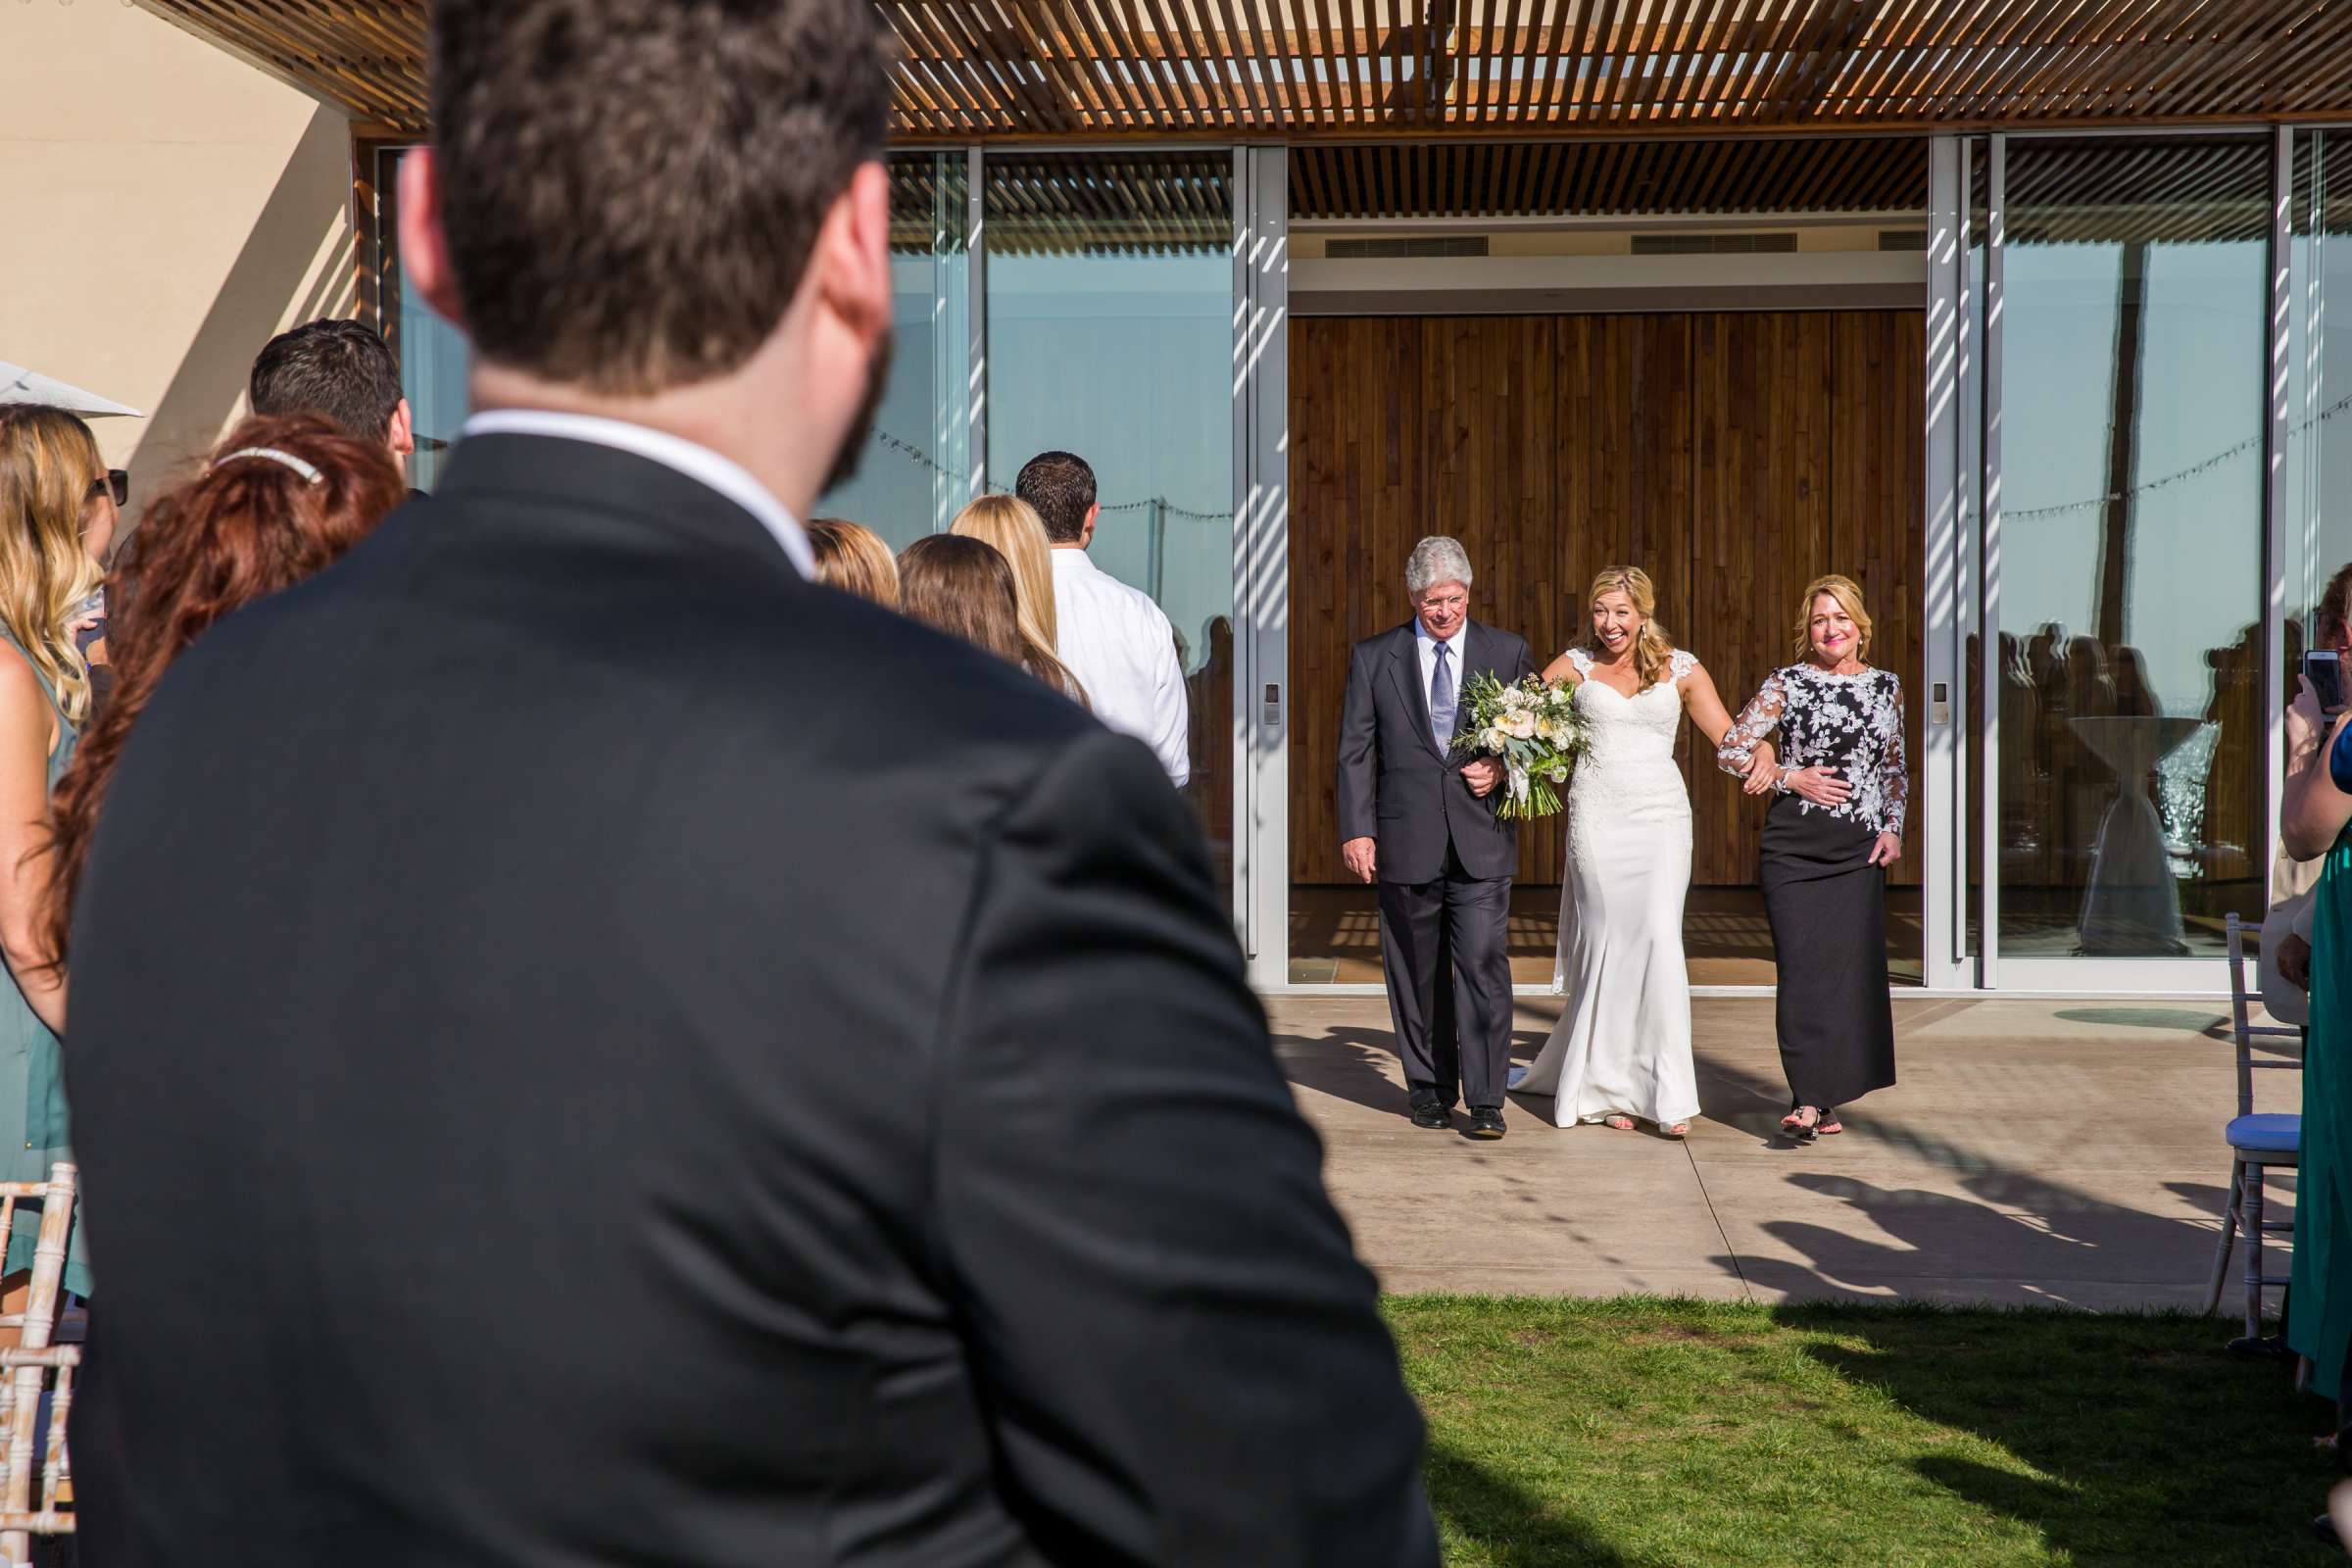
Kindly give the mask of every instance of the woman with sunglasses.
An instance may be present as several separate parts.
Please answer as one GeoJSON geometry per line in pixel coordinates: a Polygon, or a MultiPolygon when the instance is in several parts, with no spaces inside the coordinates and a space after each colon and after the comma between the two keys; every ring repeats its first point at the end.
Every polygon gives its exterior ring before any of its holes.
{"type": "MultiPolygon", "coordinates": [[[[50,792],[65,770],[93,706],[88,662],[74,630],[101,582],[100,562],[113,541],[125,489],[112,478],[88,425],[71,414],[38,405],[0,406],[0,956],[10,983],[0,986],[0,1179],[43,1180],[52,1161],[70,1158],[58,1039],[65,1022],[65,977],[47,943],[52,878],[50,792]]],[[[11,1276],[29,1266],[38,1214],[20,1211],[4,1266],[11,1276]]],[[[77,1246],[70,1254],[65,1288],[82,1296],[89,1292],[88,1268],[77,1246]]]]}

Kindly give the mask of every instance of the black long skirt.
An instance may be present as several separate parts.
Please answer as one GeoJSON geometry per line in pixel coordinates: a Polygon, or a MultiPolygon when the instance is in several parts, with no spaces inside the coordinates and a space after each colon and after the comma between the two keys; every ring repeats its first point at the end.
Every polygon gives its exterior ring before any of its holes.
{"type": "Polygon", "coordinates": [[[1896,1082],[1886,937],[1886,870],[1868,863],[1876,833],[1864,826],[1820,810],[1805,811],[1796,796],[1776,799],[1763,829],[1761,880],[1778,969],[1777,1021],[1780,1053],[1794,1103],[1833,1108],[1896,1082]]]}

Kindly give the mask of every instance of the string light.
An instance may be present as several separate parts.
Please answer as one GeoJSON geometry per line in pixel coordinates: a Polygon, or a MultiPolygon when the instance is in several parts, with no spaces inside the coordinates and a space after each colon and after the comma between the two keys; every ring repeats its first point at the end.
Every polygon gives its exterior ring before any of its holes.
{"type": "MultiPolygon", "coordinates": [[[[917,446],[889,432],[876,428],[871,437],[875,444],[940,475],[951,485],[963,485],[969,482],[970,474],[950,469],[917,446]]],[[[1231,512],[1200,511],[1179,507],[1164,497],[1152,497],[1144,500],[1102,506],[1102,513],[1112,514],[1141,511],[1156,507],[1162,515],[1201,521],[1231,521],[1231,512]]]]}

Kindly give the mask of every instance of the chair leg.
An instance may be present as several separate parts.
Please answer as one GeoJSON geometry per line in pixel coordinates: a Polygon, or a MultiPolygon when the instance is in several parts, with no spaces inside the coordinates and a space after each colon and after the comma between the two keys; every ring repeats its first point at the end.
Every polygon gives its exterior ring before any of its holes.
{"type": "Polygon", "coordinates": [[[2216,1312],[2225,1282],[2228,1264],[2234,1244],[2243,1163],[2233,1160],[2229,1186],[2225,1213],[2217,1247],[2207,1298],[2202,1309],[2203,1314],[2210,1315],[2216,1312]]]}
{"type": "Polygon", "coordinates": [[[2246,1335],[2249,1339],[2260,1338],[2261,1327],[2264,1257],[2264,1171],[2259,1164],[2247,1163],[2242,1179],[2244,1201],[2243,1233],[2248,1252],[2245,1304],[2246,1335]]]}

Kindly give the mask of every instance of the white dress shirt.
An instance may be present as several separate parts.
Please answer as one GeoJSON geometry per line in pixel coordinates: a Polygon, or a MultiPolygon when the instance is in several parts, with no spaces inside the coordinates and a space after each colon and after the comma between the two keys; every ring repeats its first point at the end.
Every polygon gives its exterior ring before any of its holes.
{"type": "MultiPolygon", "coordinates": [[[[1436,662],[1435,650],[1439,643],[1416,614],[1414,622],[1421,682],[1420,691],[1426,708],[1436,662]]],[[[1450,638],[1445,640],[1447,651],[1447,668],[1453,684],[1458,712],[1464,675],[1463,659],[1468,622],[1465,618],[1463,623],[1450,638]]]]}
{"type": "Polygon", "coordinates": [[[522,434],[579,441],[629,452],[671,468],[699,482],[746,510],[767,529],[804,578],[815,577],[812,550],[802,526],[762,484],[741,466],[708,448],[672,434],[612,418],[540,410],[509,409],[480,412],[466,419],[461,437],[482,434],[522,434]]]}
{"type": "Polygon", "coordinates": [[[1151,747],[1175,786],[1189,782],[1189,703],[1169,619],[1149,595],[1100,570],[1081,548],[1057,548],[1050,552],[1054,581],[1057,653],[1083,685],[1095,715],[1111,729],[1139,738],[1151,747]]]}

